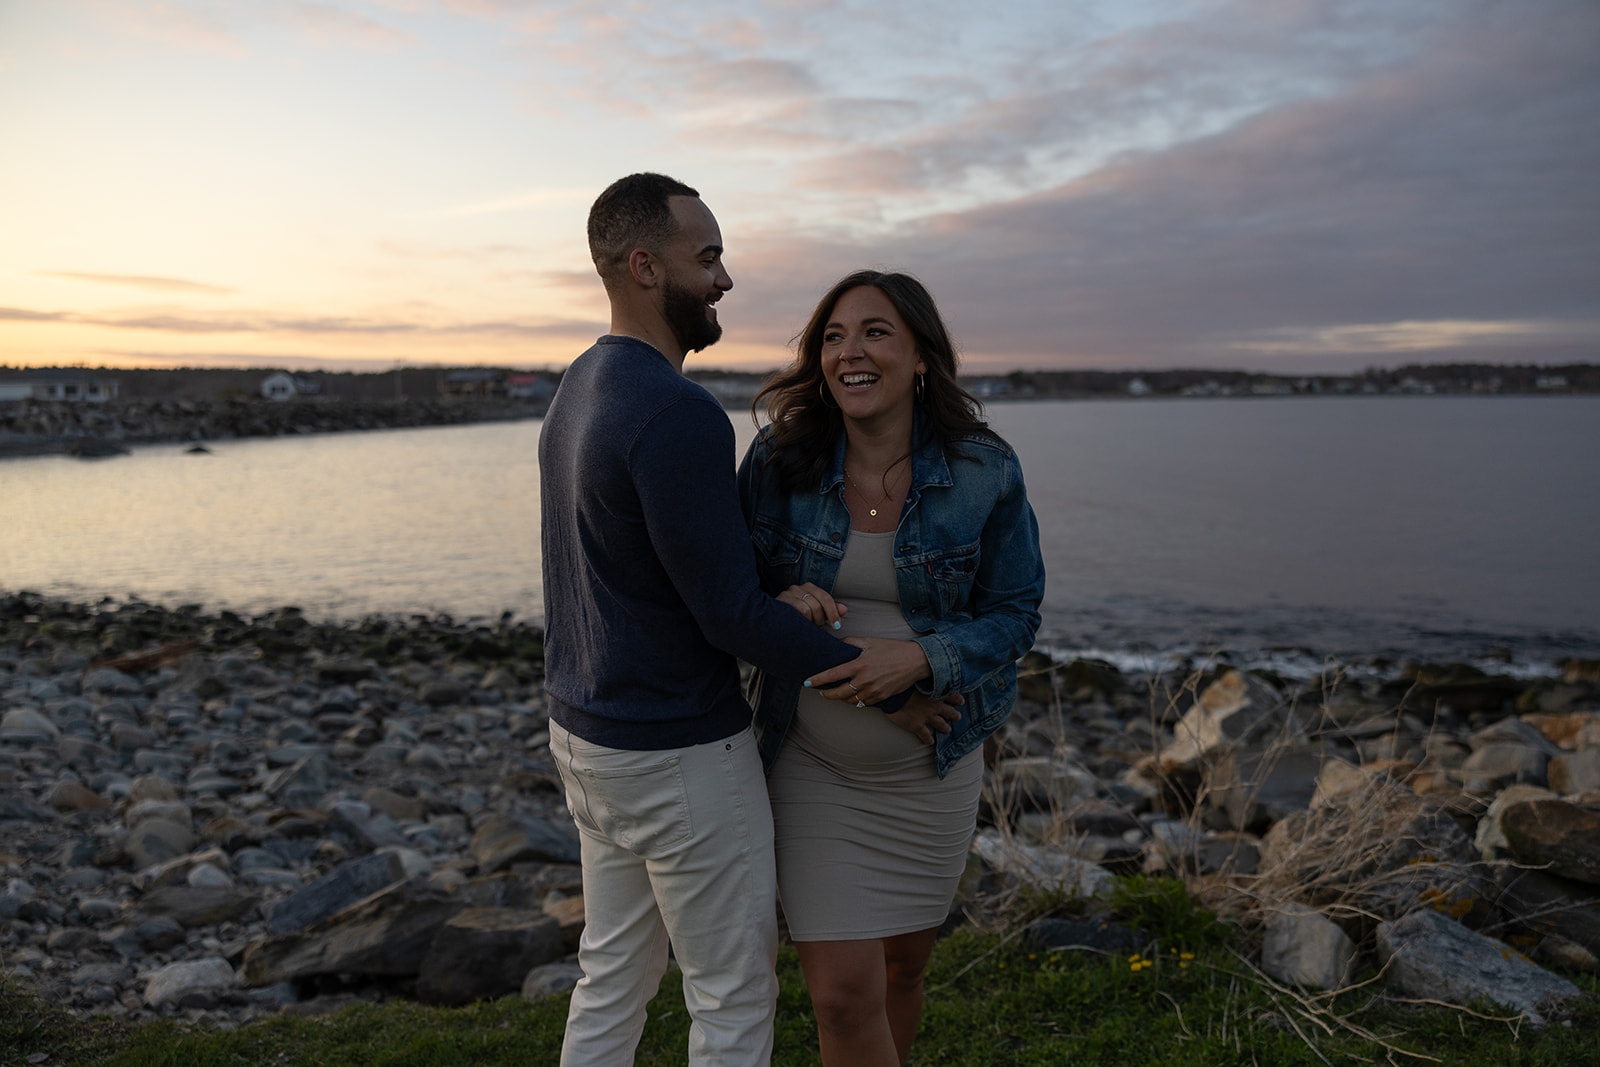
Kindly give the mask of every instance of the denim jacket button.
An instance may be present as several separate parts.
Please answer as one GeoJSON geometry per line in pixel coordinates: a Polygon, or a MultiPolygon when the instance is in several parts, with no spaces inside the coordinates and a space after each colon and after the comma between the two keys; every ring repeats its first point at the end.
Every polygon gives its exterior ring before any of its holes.
{"type": "Polygon", "coordinates": [[[829,536],[831,542],[837,543],[841,540],[842,534],[838,531],[832,531],[829,536]]]}

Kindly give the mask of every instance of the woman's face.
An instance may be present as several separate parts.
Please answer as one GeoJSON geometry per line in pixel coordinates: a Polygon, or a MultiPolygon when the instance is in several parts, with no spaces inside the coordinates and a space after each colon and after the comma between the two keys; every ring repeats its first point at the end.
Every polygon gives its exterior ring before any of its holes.
{"type": "Polygon", "coordinates": [[[820,368],[827,386],[845,417],[859,420],[910,412],[916,377],[927,369],[918,356],[913,336],[886,295],[876,287],[864,286],[847,290],[837,301],[823,333],[820,368]]]}

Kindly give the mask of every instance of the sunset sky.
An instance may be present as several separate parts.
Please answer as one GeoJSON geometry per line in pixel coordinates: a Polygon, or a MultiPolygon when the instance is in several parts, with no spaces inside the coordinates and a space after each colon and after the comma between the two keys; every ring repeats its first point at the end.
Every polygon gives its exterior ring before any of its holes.
{"type": "Polygon", "coordinates": [[[388,369],[398,362],[562,366],[606,329],[605,302],[582,239],[588,203],[618,175],[658,169],[698,187],[721,223],[734,289],[720,306],[724,341],[693,359],[703,366],[775,366],[824,287],[861,265],[910,270],[939,297],[971,369],[1212,367],[1319,373],[1432,361],[1553,362],[1600,360],[1600,4],[1592,0],[871,0],[669,3],[488,0],[0,0],[0,364],[388,369]]]}

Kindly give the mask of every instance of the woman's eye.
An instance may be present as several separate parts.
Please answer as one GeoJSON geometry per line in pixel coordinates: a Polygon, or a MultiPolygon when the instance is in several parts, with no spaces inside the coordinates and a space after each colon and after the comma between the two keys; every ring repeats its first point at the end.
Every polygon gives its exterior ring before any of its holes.
{"type": "Polygon", "coordinates": [[[832,344],[838,344],[842,339],[842,334],[835,332],[829,332],[824,334],[823,339],[825,343],[832,344]]]}

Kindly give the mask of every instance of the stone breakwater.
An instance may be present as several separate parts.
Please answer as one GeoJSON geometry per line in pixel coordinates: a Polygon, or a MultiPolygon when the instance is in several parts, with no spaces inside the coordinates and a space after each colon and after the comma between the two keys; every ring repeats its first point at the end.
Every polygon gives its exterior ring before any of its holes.
{"type": "Polygon", "coordinates": [[[69,453],[101,456],[122,450],[125,445],[173,442],[189,442],[389,428],[408,428],[536,417],[544,414],[544,402],[512,400],[434,400],[372,401],[312,399],[282,403],[263,400],[234,398],[215,402],[201,400],[115,401],[102,404],[31,401],[0,403],[0,456],[69,453]]]}
{"type": "MultiPolygon", "coordinates": [[[[480,624],[427,616],[324,625],[289,607],[255,617],[135,603],[70,604],[24,593],[0,596],[0,965],[13,981],[75,1011],[233,1026],[268,1013],[315,1013],[361,998],[411,997],[438,1003],[570,989],[584,910],[577,843],[549,754],[539,629],[506,618],[480,624]]],[[[1389,974],[1413,994],[1460,1002],[1483,995],[1540,1019],[1577,992],[1548,967],[1593,970],[1600,947],[1600,673],[1594,663],[1569,663],[1566,677],[1529,683],[1436,666],[1354,684],[1333,672],[1313,685],[1219,669],[1200,676],[1131,678],[1099,662],[1055,663],[1030,653],[1018,711],[989,749],[985,810],[955,914],[985,914],[1024,882],[1069,887],[1096,913],[1114,872],[1170,873],[1260,938],[1260,966],[1288,981],[1337,985],[1361,966],[1389,959],[1389,974]]],[[[1050,918],[1027,931],[1039,945],[1143,947],[1136,931],[1050,918]]]]}

